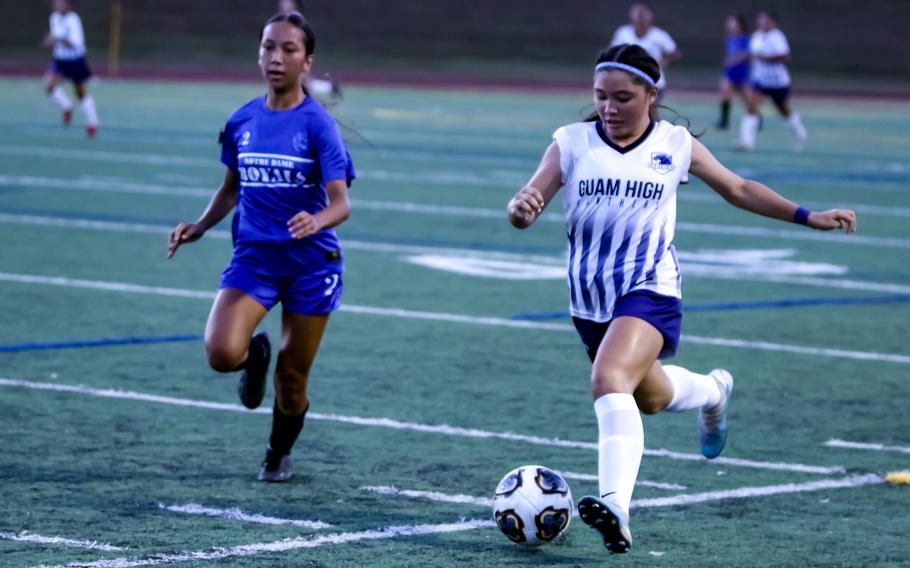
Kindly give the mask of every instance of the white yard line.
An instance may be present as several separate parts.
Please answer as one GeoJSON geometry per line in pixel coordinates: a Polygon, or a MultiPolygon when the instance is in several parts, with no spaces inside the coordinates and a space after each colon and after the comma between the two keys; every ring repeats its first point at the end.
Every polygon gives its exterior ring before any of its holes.
{"type": "Polygon", "coordinates": [[[467,504],[479,506],[490,507],[493,503],[493,499],[459,494],[449,494],[438,492],[410,490],[401,489],[394,486],[361,486],[359,490],[385,495],[398,495],[411,498],[427,499],[432,501],[439,502],[462,504],[467,504]]]}
{"type": "MultiPolygon", "coordinates": [[[[671,491],[681,491],[687,489],[686,486],[673,483],[667,483],[644,480],[639,479],[635,482],[637,486],[647,487],[671,491]]],[[[572,472],[561,471],[560,473],[564,478],[568,479],[586,481],[599,481],[599,477],[597,475],[589,474],[584,474],[572,472]]]]}
{"type": "MultiPolygon", "coordinates": [[[[574,332],[573,326],[567,324],[472,316],[460,314],[353,305],[347,304],[340,308],[341,312],[390,317],[521,329],[574,332]]],[[[823,357],[910,364],[910,356],[904,355],[822,348],[737,339],[682,335],[680,341],[698,344],[766,351],[791,353],[823,357]]],[[[0,273],[0,282],[39,284],[76,288],[190,298],[211,299],[215,296],[214,292],[139,285],[126,283],[7,273],[0,273]]]]}
{"type": "MultiPolygon", "coordinates": [[[[310,412],[307,416],[308,420],[325,421],[363,426],[405,430],[459,437],[503,440],[552,447],[598,450],[595,442],[584,442],[517,434],[509,432],[497,432],[446,425],[433,425],[400,421],[387,418],[373,418],[310,412]]],[[[137,401],[216,410],[262,414],[271,414],[271,408],[261,408],[250,411],[240,405],[180,398],[113,389],[100,389],[82,385],[70,385],[29,381],[18,379],[0,378],[0,386],[77,394],[106,398],[137,401]]],[[[845,472],[844,466],[816,466],[793,463],[772,462],[721,457],[710,461],[710,464],[814,474],[835,474],[845,472]]],[[[675,452],[664,449],[645,449],[644,455],[684,461],[709,462],[701,455],[675,452]]]]}
{"type": "Polygon", "coordinates": [[[198,562],[250,556],[261,554],[285,552],[295,550],[316,548],[327,545],[347,544],[367,540],[384,540],[404,537],[452,533],[496,526],[493,521],[483,519],[444,524],[389,526],[371,530],[287,539],[272,542],[213,548],[208,550],[186,551],[173,554],[162,554],[138,558],[123,558],[105,559],[89,562],[76,562],[53,566],[41,565],[33,568],[131,568],[143,566],[159,566],[191,561],[198,562]]]}
{"type": "Polygon", "coordinates": [[[910,446],[905,446],[887,445],[879,443],[870,443],[854,442],[837,439],[831,439],[824,443],[825,446],[839,448],[869,450],[883,452],[888,452],[910,454],[910,446]]]}
{"type": "Polygon", "coordinates": [[[259,514],[244,513],[239,508],[231,508],[227,509],[207,507],[194,503],[183,505],[166,505],[159,502],[159,508],[172,512],[185,514],[206,516],[250,523],[270,525],[288,525],[316,530],[333,528],[333,525],[319,521],[288,519],[272,517],[259,514]]]}
{"type": "Polygon", "coordinates": [[[0,531],[0,540],[5,540],[52,545],[56,545],[73,548],[107,551],[120,551],[129,550],[125,547],[120,547],[94,541],[86,541],[76,540],[55,536],[46,536],[40,535],[26,531],[15,533],[0,531]]]}

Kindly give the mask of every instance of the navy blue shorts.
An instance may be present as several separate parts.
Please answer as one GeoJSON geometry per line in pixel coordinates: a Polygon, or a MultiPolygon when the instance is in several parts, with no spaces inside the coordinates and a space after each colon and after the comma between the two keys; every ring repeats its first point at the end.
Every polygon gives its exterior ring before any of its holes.
{"type": "Polygon", "coordinates": [[[343,265],[340,261],[314,274],[298,261],[281,245],[259,244],[235,245],[234,255],[229,266],[222,274],[220,288],[236,288],[251,296],[268,310],[280,301],[284,308],[296,313],[307,315],[324,315],[336,310],[340,305],[343,286],[342,277],[343,265]]]}
{"type": "MultiPolygon", "coordinates": [[[[639,318],[649,323],[663,335],[664,343],[658,358],[663,359],[672,358],[676,353],[681,333],[682,315],[682,303],[680,299],[647,291],[635,291],[622,296],[614,305],[613,318],[628,316],[639,318]]],[[[607,322],[599,322],[573,317],[573,322],[590,359],[593,363],[600,345],[612,320],[607,322]]]]}
{"type": "Polygon", "coordinates": [[[57,74],[73,82],[74,84],[79,85],[83,83],[93,76],[85,57],[82,57],[77,59],[69,60],[53,59],[52,71],[57,74]]]}
{"type": "Polygon", "coordinates": [[[753,83],[751,88],[771,98],[775,103],[780,104],[787,101],[789,97],[790,87],[771,88],[763,86],[757,83],[753,83]]]}
{"type": "Polygon", "coordinates": [[[747,85],[748,83],[750,71],[748,63],[737,65],[725,68],[724,73],[726,78],[732,85],[737,87],[747,85]]]}

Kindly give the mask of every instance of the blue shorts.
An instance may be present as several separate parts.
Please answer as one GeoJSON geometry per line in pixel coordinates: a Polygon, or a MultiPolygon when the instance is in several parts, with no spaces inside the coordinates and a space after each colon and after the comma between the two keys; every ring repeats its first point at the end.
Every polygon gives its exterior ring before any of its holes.
{"type": "MultiPolygon", "coordinates": [[[[663,335],[664,343],[658,358],[663,359],[672,358],[676,353],[681,333],[682,315],[682,303],[680,299],[647,291],[635,291],[622,296],[614,305],[613,318],[628,316],[639,318],[649,323],[663,335]]],[[[593,363],[601,343],[612,320],[607,322],[599,322],[573,317],[573,322],[590,359],[593,363]]]]}
{"type": "Polygon", "coordinates": [[[753,83],[751,88],[771,98],[775,103],[780,104],[788,100],[789,96],[790,87],[779,87],[775,88],[765,87],[757,83],[753,83]]]}
{"type": "Polygon", "coordinates": [[[251,296],[268,310],[280,301],[286,310],[306,315],[324,315],[336,310],[340,305],[343,286],[342,277],[343,265],[340,259],[315,273],[296,259],[282,245],[264,244],[237,244],[235,248],[233,257],[229,266],[222,274],[220,288],[236,288],[251,296]]]}
{"type": "Polygon", "coordinates": [[[747,85],[749,80],[750,69],[748,63],[725,68],[724,73],[726,78],[732,85],[737,87],[747,85]]]}
{"type": "Polygon", "coordinates": [[[93,76],[85,57],[81,57],[77,59],[69,60],[54,59],[52,65],[52,71],[57,74],[73,82],[74,84],[79,85],[83,83],[93,76]]]}

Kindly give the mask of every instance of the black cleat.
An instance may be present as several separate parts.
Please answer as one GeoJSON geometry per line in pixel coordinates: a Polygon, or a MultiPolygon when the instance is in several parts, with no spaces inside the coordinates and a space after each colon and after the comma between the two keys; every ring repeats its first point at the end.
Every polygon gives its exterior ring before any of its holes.
{"type": "Polygon", "coordinates": [[[238,394],[243,405],[249,409],[254,409],[260,406],[264,398],[266,386],[266,382],[271,356],[271,347],[267,332],[261,332],[253,337],[250,342],[248,358],[238,385],[238,394]]]}
{"type": "Polygon", "coordinates": [[[257,477],[258,481],[273,482],[285,482],[291,479],[293,475],[292,466],[289,454],[279,455],[269,447],[257,477]]]}
{"type": "Polygon", "coordinates": [[[593,496],[585,496],[578,502],[578,512],[582,521],[600,533],[606,548],[612,553],[619,554],[629,552],[632,542],[628,521],[623,513],[613,504],[593,496]]]}

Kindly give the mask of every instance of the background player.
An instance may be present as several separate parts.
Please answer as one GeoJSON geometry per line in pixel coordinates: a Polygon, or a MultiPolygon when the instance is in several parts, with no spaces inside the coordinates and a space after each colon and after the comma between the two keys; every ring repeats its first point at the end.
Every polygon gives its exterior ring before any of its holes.
{"type": "Polygon", "coordinates": [[[78,14],[72,10],[69,0],[52,0],[53,11],[49,20],[49,32],[41,43],[46,47],[53,47],[53,62],[46,78],[46,91],[62,110],[64,127],[71,123],[73,112],[73,105],[61,86],[65,79],[73,83],[76,96],[86,117],[86,132],[89,137],[95,137],[98,126],[98,120],[95,103],[91,95],[87,93],[86,82],[93,76],[85,57],[86,52],[84,32],[81,20],[78,14]]]}
{"type": "Polygon", "coordinates": [[[770,97],[782,117],[786,118],[795,138],[797,150],[802,150],[807,142],[808,134],[802,122],[799,114],[791,109],[789,102],[791,78],[785,63],[790,58],[790,49],[786,37],[778,27],[778,17],[769,11],[759,12],[757,19],[757,28],[750,39],[749,48],[751,59],[751,70],[750,77],[752,89],[750,93],[747,113],[743,118],[741,124],[740,140],[737,148],[743,150],[753,150],[760,123],[759,110],[766,97],[770,97]]]}
{"type": "Polygon", "coordinates": [[[619,27],[615,32],[610,45],[632,44],[642,46],[658,63],[661,70],[661,76],[657,84],[659,95],[662,98],[666,88],[666,69],[674,62],[679,60],[682,55],[675,42],[667,31],[653,25],[653,12],[647,4],[637,2],[630,7],[628,16],[631,23],[619,27]]]}
{"type": "Polygon", "coordinates": [[[582,520],[600,532],[609,551],[624,553],[630,549],[629,507],[644,447],[641,412],[700,410],[697,423],[702,454],[709,459],[720,455],[727,438],[726,415],[733,384],[731,373],[718,369],[705,376],[658,361],[675,355],[681,328],[681,281],[674,241],[677,186],[687,171],[701,178],[729,203],[748,211],[771,218],[804,224],[816,229],[856,231],[856,216],[847,209],[812,214],[757,182],[743,179],[725,167],[683,127],[652,119],[657,96],[658,63],[637,45],[620,45],[602,52],[596,62],[594,81],[595,114],[590,121],[559,128],[530,182],[513,197],[508,206],[509,221],[518,229],[532,225],[562,186],[569,241],[569,281],[572,318],[592,362],[591,383],[599,434],[599,497],[583,497],[577,506],[582,520]]]}
{"type": "Polygon", "coordinates": [[[301,89],[301,77],[311,69],[316,38],[309,23],[298,13],[274,15],[262,30],[258,61],[268,87],[267,95],[253,100],[231,114],[223,133],[222,161],[226,166],[224,181],[197,222],[178,225],[170,236],[168,252],[172,257],[180,245],[198,240],[237,206],[233,222],[234,253],[230,266],[226,269],[206,326],[205,341],[210,367],[219,372],[243,371],[239,387],[240,400],[249,408],[257,408],[263,400],[271,352],[269,338],[264,332],[252,337],[257,326],[276,303],[282,302],[282,338],[274,377],[276,394],[270,442],[258,479],[266,481],[285,481],[291,477],[290,451],[302,429],[309,402],[307,391],[309,374],[331,312],[339,307],[342,288],[342,255],[333,228],[347,219],[350,211],[347,189],[355,174],[333,118],[301,89]]]}
{"type": "Polygon", "coordinates": [[[725,43],[724,74],[721,80],[720,89],[720,116],[716,127],[723,130],[728,128],[731,103],[734,94],[739,96],[744,105],[748,108],[749,88],[750,58],[749,48],[750,38],[745,20],[741,15],[729,15],[725,21],[726,38],[725,43]]]}
{"type": "MultiPolygon", "coordinates": [[[[303,79],[303,83],[308,94],[314,97],[327,108],[330,108],[338,103],[342,97],[341,88],[336,80],[317,78],[308,73],[303,79]]],[[[278,5],[278,12],[282,14],[298,13],[303,14],[303,4],[297,0],[279,0],[278,5]]]]}

